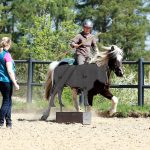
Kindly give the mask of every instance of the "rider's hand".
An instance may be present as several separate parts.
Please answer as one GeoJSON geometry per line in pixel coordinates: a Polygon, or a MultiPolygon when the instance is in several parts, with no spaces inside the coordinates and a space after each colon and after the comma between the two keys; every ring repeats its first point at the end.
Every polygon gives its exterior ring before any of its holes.
{"type": "Polygon", "coordinates": [[[73,46],[74,48],[78,48],[80,46],[78,44],[74,44],[73,46]]]}

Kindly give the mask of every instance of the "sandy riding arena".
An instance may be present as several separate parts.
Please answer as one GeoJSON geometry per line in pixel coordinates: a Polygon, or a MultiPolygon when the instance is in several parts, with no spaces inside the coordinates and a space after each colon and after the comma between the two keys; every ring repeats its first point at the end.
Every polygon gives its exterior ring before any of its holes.
{"type": "Polygon", "coordinates": [[[115,118],[105,118],[99,117],[95,115],[92,116],[92,121],[91,125],[73,124],[58,124],[50,117],[47,122],[37,120],[40,118],[41,114],[27,113],[12,113],[13,123],[13,129],[8,129],[4,127],[0,129],[0,150],[150,150],[150,118],[121,118],[123,119],[115,118]]]}

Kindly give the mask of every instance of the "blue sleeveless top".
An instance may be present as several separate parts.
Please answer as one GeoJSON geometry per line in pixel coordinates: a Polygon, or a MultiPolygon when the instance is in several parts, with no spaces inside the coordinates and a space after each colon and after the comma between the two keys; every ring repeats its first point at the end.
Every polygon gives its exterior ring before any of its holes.
{"type": "MultiPolygon", "coordinates": [[[[6,65],[6,61],[4,59],[5,56],[8,52],[4,50],[2,50],[4,51],[0,53],[0,81],[5,82],[11,82],[11,80],[7,71],[6,65]]],[[[12,59],[13,67],[13,71],[15,71],[14,68],[14,63],[12,59]]]]}

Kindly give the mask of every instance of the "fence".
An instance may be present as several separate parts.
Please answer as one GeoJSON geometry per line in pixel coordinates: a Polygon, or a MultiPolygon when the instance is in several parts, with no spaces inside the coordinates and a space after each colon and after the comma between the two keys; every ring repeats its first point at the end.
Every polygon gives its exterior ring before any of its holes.
{"type": "MultiPolygon", "coordinates": [[[[138,66],[138,84],[136,85],[111,85],[111,88],[137,88],[138,90],[138,104],[139,106],[143,106],[144,104],[144,89],[146,88],[150,88],[150,85],[144,85],[144,65],[150,65],[150,61],[145,61],[143,60],[145,59],[141,58],[137,61],[124,61],[123,64],[137,64],[138,66]]],[[[48,64],[52,62],[50,61],[40,61],[34,60],[31,58],[28,59],[30,60],[16,60],[15,63],[27,63],[28,65],[28,78],[26,83],[20,83],[21,85],[26,86],[27,86],[27,102],[30,103],[32,102],[32,87],[35,86],[40,86],[44,85],[41,83],[37,83],[33,82],[34,65],[35,64],[48,64]]]]}

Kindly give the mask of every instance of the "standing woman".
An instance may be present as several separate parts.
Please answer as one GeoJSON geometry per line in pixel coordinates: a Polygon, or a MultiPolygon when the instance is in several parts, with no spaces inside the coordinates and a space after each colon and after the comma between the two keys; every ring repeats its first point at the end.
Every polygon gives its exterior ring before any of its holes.
{"type": "Polygon", "coordinates": [[[11,116],[12,98],[13,85],[14,85],[16,90],[19,90],[19,86],[15,78],[15,65],[13,60],[9,52],[7,51],[10,49],[11,45],[11,39],[7,37],[3,37],[0,41],[0,91],[2,95],[3,99],[2,100],[2,105],[0,111],[0,126],[1,128],[4,124],[4,120],[6,120],[6,127],[7,127],[11,128],[12,126],[11,116]]]}

